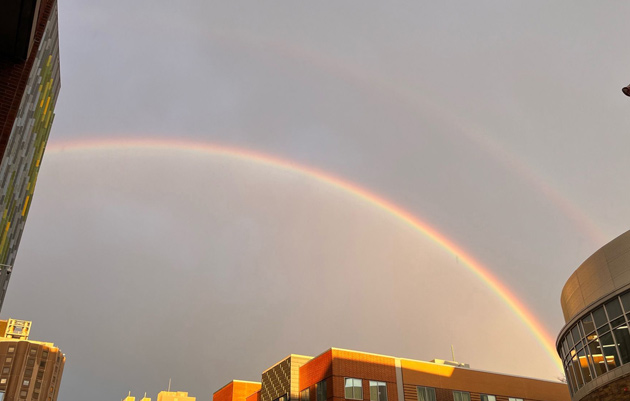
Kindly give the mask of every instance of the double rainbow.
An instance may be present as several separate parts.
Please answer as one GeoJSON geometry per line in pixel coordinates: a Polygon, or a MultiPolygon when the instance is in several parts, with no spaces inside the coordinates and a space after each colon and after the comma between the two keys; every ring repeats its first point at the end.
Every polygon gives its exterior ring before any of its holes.
{"type": "Polygon", "coordinates": [[[556,353],[553,338],[533,314],[513,293],[506,285],[501,282],[485,267],[459,246],[422,220],[390,201],[355,184],[316,168],[296,163],[292,161],[240,148],[180,140],[158,139],[130,140],[125,140],[61,142],[49,144],[47,153],[78,152],[104,150],[144,149],[157,150],[175,150],[234,158],[290,171],[316,180],[345,192],[390,214],[426,236],[441,247],[454,255],[512,310],[517,317],[521,320],[543,347],[558,368],[562,372],[561,361],[556,353]]]}

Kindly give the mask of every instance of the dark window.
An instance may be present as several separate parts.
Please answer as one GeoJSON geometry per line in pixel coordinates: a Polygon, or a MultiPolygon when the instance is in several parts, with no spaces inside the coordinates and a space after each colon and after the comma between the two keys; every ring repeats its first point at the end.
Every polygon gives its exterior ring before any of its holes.
{"type": "Polygon", "coordinates": [[[630,313],[630,292],[628,292],[620,296],[621,302],[626,313],[630,313]]]}
{"type": "Polygon", "coordinates": [[[568,348],[572,348],[574,345],[573,339],[570,332],[566,335],[565,339],[566,338],[568,344],[568,348]]]}
{"type": "Polygon", "coordinates": [[[605,304],[607,313],[610,321],[620,316],[623,314],[618,298],[614,298],[614,299],[605,304]]]}
{"type": "Polygon", "coordinates": [[[584,381],[581,374],[581,368],[580,368],[578,359],[577,354],[574,354],[571,362],[573,370],[576,380],[577,388],[581,388],[584,384],[584,381]]]}
{"type": "Polygon", "coordinates": [[[611,333],[607,333],[601,336],[600,340],[605,356],[606,363],[609,371],[613,369],[620,365],[618,356],[616,350],[615,346],[615,342],[613,341],[613,337],[611,333]]]}
{"type": "Polygon", "coordinates": [[[470,393],[461,391],[453,391],[453,395],[454,401],[470,401],[470,393]]]}
{"type": "Polygon", "coordinates": [[[345,398],[348,399],[362,400],[363,398],[362,380],[354,378],[345,378],[345,398]]]}
{"type": "Polygon", "coordinates": [[[317,383],[316,388],[316,401],[324,401],[327,399],[326,382],[325,380],[324,380],[317,383]]]}
{"type": "Polygon", "coordinates": [[[427,387],[417,386],[417,395],[418,401],[436,401],[436,396],[435,389],[430,387],[427,387]]]}
{"type": "Polygon", "coordinates": [[[600,307],[594,311],[593,312],[593,316],[596,328],[597,327],[599,327],[605,324],[608,320],[604,311],[603,307],[604,306],[600,307]]]}
{"type": "Polygon", "coordinates": [[[300,397],[301,401],[310,401],[310,388],[305,388],[307,389],[302,390],[300,394],[300,397]]]}
{"type": "Polygon", "coordinates": [[[375,381],[369,381],[370,393],[370,401],[387,401],[387,390],[385,382],[375,381]]]}
{"type": "Polygon", "coordinates": [[[630,362],[630,334],[627,325],[623,324],[625,325],[620,326],[613,330],[614,335],[617,345],[620,356],[621,362],[623,364],[630,362]]]}
{"type": "Polygon", "coordinates": [[[581,339],[581,335],[579,333],[578,327],[577,325],[572,328],[571,333],[575,344],[580,344],[581,339]]]}
{"type": "Polygon", "coordinates": [[[590,314],[588,315],[582,319],[582,322],[584,330],[587,335],[595,331],[595,326],[592,319],[591,315],[590,314]]]}
{"type": "Polygon", "coordinates": [[[494,395],[481,394],[480,396],[480,400],[483,401],[496,401],[496,396],[494,395]]]}

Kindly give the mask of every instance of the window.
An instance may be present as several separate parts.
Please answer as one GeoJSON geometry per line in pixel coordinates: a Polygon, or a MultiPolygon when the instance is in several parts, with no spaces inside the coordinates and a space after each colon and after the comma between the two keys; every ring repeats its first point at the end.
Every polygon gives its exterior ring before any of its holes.
{"type": "Polygon", "coordinates": [[[326,382],[325,380],[324,380],[317,383],[316,388],[316,401],[324,401],[327,399],[326,382]]]}
{"type": "Polygon", "coordinates": [[[362,380],[353,378],[345,378],[345,398],[348,399],[363,400],[363,395],[362,380]]]}
{"type": "Polygon", "coordinates": [[[520,398],[509,397],[509,401],[524,401],[522,400],[524,399],[520,398]]]}
{"type": "Polygon", "coordinates": [[[30,355],[34,355],[33,356],[37,354],[37,350],[35,349],[31,349],[30,351],[30,355]]]}
{"type": "Polygon", "coordinates": [[[453,391],[453,395],[454,401],[470,401],[470,393],[461,391],[453,391]]]}
{"type": "Polygon", "coordinates": [[[428,387],[417,386],[417,395],[418,401],[436,401],[436,397],[435,390],[434,388],[428,387]]]}
{"type": "Polygon", "coordinates": [[[375,381],[369,381],[370,393],[370,401],[387,401],[387,390],[385,382],[375,381]]]}
{"type": "Polygon", "coordinates": [[[481,394],[480,396],[480,400],[483,401],[496,401],[496,396],[494,395],[481,394]]]}
{"type": "Polygon", "coordinates": [[[26,397],[27,393],[27,391],[24,391],[24,390],[20,392],[20,397],[26,397]]]}
{"type": "Polygon", "coordinates": [[[310,388],[305,388],[307,389],[302,390],[300,394],[300,400],[303,401],[310,401],[310,388]]]}
{"type": "MultiPolygon", "coordinates": [[[[285,394],[273,400],[274,401],[287,401],[287,395],[285,394]]],[[[56,377],[54,376],[53,375],[52,382],[54,383],[56,381],[56,377]]]]}
{"type": "Polygon", "coordinates": [[[22,385],[24,386],[28,386],[30,384],[30,380],[24,380],[22,385]]]}
{"type": "Polygon", "coordinates": [[[10,368],[9,367],[5,367],[4,369],[3,367],[2,373],[4,374],[8,374],[10,370],[10,368]]]}
{"type": "Polygon", "coordinates": [[[7,380],[6,378],[2,378],[1,380],[0,378],[0,384],[6,384],[7,380]]]}
{"type": "Polygon", "coordinates": [[[9,347],[8,349],[8,353],[13,353],[15,350],[15,348],[13,347],[9,347]]]}
{"type": "Polygon", "coordinates": [[[10,363],[12,362],[12,358],[11,357],[7,357],[5,360],[5,363],[10,363]]]}

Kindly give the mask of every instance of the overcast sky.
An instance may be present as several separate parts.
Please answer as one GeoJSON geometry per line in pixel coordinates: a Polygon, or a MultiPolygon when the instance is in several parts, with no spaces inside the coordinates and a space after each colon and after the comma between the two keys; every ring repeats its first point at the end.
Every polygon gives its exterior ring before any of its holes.
{"type": "MultiPolygon", "coordinates": [[[[386,3],[382,2],[102,1],[59,0],[62,85],[50,145],[90,139],[164,138],[223,144],[257,151],[318,168],[360,185],[408,210],[467,251],[503,281],[555,336],[564,324],[558,299],[564,282],[584,259],[628,228],[630,188],[630,101],[619,89],[630,82],[630,54],[627,50],[629,4],[615,2],[471,1],[386,3]]],[[[60,397],[65,400],[117,400],[131,391],[155,396],[173,378],[174,387],[205,400],[230,379],[259,380],[260,372],[289,353],[317,354],[333,346],[421,359],[448,358],[453,343],[457,358],[481,369],[553,379],[560,373],[530,332],[487,287],[435,243],[378,209],[303,175],[227,158],[176,151],[109,151],[47,152],[2,315],[34,320],[33,338],[57,343],[68,357],[60,397]]]]}

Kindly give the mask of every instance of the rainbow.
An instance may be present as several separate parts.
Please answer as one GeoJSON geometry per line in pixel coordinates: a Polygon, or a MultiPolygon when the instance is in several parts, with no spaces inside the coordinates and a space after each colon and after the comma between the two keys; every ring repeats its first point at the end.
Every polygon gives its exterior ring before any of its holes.
{"type": "Polygon", "coordinates": [[[80,151],[141,149],[160,150],[175,150],[228,157],[290,171],[310,178],[343,191],[388,213],[424,235],[444,249],[452,254],[502,300],[526,326],[540,343],[561,372],[563,371],[560,359],[556,353],[553,338],[533,314],[514,294],[506,285],[501,282],[485,267],[460,247],[437,230],[394,203],[355,184],[342,179],[322,170],[277,157],[245,149],[213,144],[180,140],[160,139],[113,139],[109,140],[93,140],[52,143],[48,145],[47,153],[82,152],[80,151]]]}
{"type": "Polygon", "coordinates": [[[360,91],[369,93],[371,99],[379,99],[388,105],[394,104],[399,108],[406,109],[412,117],[423,111],[449,130],[445,131],[460,135],[468,140],[479,149],[512,172],[542,195],[570,220],[594,245],[601,245],[607,242],[609,237],[588,215],[558,189],[558,185],[551,182],[550,177],[545,177],[532,169],[530,165],[491,136],[477,128],[473,122],[463,120],[463,116],[450,113],[433,101],[431,96],[417,96],[426,91],[422,88],[410,88],[408,83],[398,82],[390,76],[386,78],[368,70],[364,65],[352,64],[346,61],[306,47],[293,45],[289,41],[265,40],[258,36],[244,35],[240,32],[222,31],[209,36],[217,45],[223,45],[227,48],[237,48],[240,52],[258,50],[265,53],[271,52],[281,58],[294,60],[303,64],[299,70],[304,71],[304,67],[311,68],[354,86],[360,91]]]}

